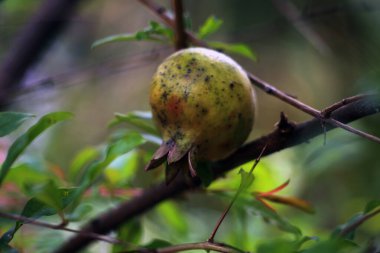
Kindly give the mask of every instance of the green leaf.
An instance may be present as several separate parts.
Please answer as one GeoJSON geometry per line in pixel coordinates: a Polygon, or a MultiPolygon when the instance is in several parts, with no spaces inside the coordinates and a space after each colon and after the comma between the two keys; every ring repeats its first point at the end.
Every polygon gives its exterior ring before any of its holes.
{"type": "Polygon", "coordinates": [[[79,178],[80,174],[84,168],[100,156],[100,151],[97,149],[93,147],[87,147],[79,152],[75,157],[72,162],[69,168],[69,177],[72,181],[76,181],[77,178],[79,178]]]}
{"type": "Polygon", "coordinates": [[[39,121],[27,130],[27,132],[22,135],[18,138],[16,140],[11,146],[8,151],[7,157],[2,165],[0,173],[0,186],[12,165],[18,157],[28,146],[31,142],[45,130],[51,126],[61,121],[67,120],[72,118],[72,114],[67,112],[55,112],[46,115],[42,117],[39,121]]]}
{"type": "Polygon", "coordinates": [[[210,46],[217,50],[220,50],[229,53],[240,55],[252,60],[253,61],[257,61],[257,57],[250,47],[244,44],[240,43],[236,43],[232,44],[233,43],[227,43],[214,41],[212,42],[207,42],[210,46]]]}
{"type": "MultiPolygon", "coordinates": [[[[343,250],[354,247],[353,246],[353,245],[344,240],[332,239],[333,240],[328,240],[317,243],[312,247],[301,252],[306,253],[322,253],[320,252],[327,253],[331,253],[348,252],[343,250]]],[[[353,251],[348,251],[351,252],[353,251]]]]}
{"type": "MultiPolygon", "coordinates": [[[[5,247],[7,246],[10,241],[11,243],[11,239],[12,240],[14,236],[15,230],[14,228],[11,228],[0,237],[0,249],[2,249],[2,246],[5,247]]],[[[1,250],[0,252],[2,252],[1,250]]]]}
{"type": "MultiPolygon", "coordinates": [[[[132,221],[120,227],[117,231],[117,239],[130,243],[132,245],[138,245],[140,242],[142,238],[143,232],[143,228],[139,219],[133,219],[132,221]]],[[[127,246],[123,245],[119,245],[115,244],[112,248],[112,253],[115,253],[124,252],[127,250],[131,250],[131,248],[127,246]]]]}
{"type": "Polygon", "coordinates": [[[32,185],[39,184],[45,182],[50,178],[51,178],[51,175],[44,170],[44,167],[38,163],[29,162],[27,163],[18,164],[10,169],[5,180],[5,182],[11,182],[16,185],[25,192],[27,192],[27,185],[32,185]]]}
{"type": "MultiPolygon", "coordinates": [[[[21,216],[34,219],[37,219],[44,216],[51,216],[56,214],[61,211],[73,201],[74,189],[70,188],[63,188],[59,189],[54,183],[53,181],[50,181],[45,184],[37,188],[39,189],[34,189],[34,193],[36,196],[27,201],[21,213],[21,216]]],[[[17,221],[14,229],[13,234],[25,223],[17,221]]]]}
{"type": "Polygon", "coordinates": [[[108,182],[114,187],[124,187],[135,174],[140,165],[140,153],[134,150],[131,151],[118,157],[111,163],[107,167],[104,172],[108,182]]]}
{"type": "Polygon", "coordinates": [[[159,136],[159,133],[154,124],[152,120],[152,114],[149,112],[134,111],[127,114],[116,113],[115,115],[115,119],[110,123],[110,126],[114,126],[118,124],[125,123],[127,123],[137,128],[142,130],[147,133],[159,136]]]}
{"type": "Polygon", "coordinates": [[[199,29],[198,33],[197,34],[200,39],[203,39],[213,33],[214,33],[219,30],[219,29],[223,23],[223,20],[219,19],[214,16],[211,16],[207,18],[207,19],[204,23],[199,29]]]}
{"type": "Polygon", "coordinates": [[[125,154],[145,142],[144,138],[138,133],[136,132],[129,132],[109,145],[107,148],[106,153],[106,158],[104,161],[104,165],[108,165],[109,164],[117,157],[121,155],[125,154]]]}
{"type": "Polygon", "coordinates": [[[159,239],[155,239],[145,245],[141,246],[144,248],[149,249],[156,249],[172,246],[172,244],[171,243],[164,240],[159,239]]]}
{"type": "Polygon", "coordinates": [[[278,227],[282,231],[291,233],[298,237],[300,237],[302,234],[301,230],[297,227],[291,224],[280,216],[275,212],[264,205],[260,202],[254,199],[253,203],[254,213],[261,216],[265,221],[278,227]]]}
{"type": "Polygon", "coordinates": [[[167,201],[162,203],[157,207],[157,211],[162,218],[162,219],[165,223],[165,227],[169,226],[173,228],[176,232],[177,234],[181,234],[182,235],[187,233],[188,229],[188,224],[182,212],[175,203],[171,201],[167,201]]]}
{"type": "Polygon", "coordinates": [[[343,231],[354,224],[355,224],[360,220],[363,218],[364,214],[363,213],[359,213],[357,214],[356,214],[352,217],[345,223],[340,225],[332,232],[331,237],[334,238],[342,237],[345,239],[350,240],[354,240],[356,232],[356,228],[360,226],[359,225],[355,227],[354,227],[347,233],[342,234],[343,231]]]}
{"type": "Polygon", "coordinates": [[[118,139],[110,143],[106,149],[104,157],[102,160],[95,162],[89,166],[80,185],[76,190],[74,199],[77,199],[93,182],[113,160],[122,155],[127,153],[145,142],[145,140],[139,133],[135,132],[129,132],[120,137],[119,135],[118,139]]]}
{"type": "Polygon", "coordinates": [[[9,134],[18,128],[23,122],[32,117],[34,117],[34,115],[25,113],[13,112],[0,112],[0,137],[2,137],[9,134]]]}
{"type": "Polygon", "coordinates": [[[368,202],[366,205],[364,210],[364,214],[370,213],[370,212],[374,210],[380,206],[380,200],[375,200],[368,202]]]}
{"type": "MultiPolygon", "coordinates": [[[[29,218],[37,219],[43,216],[49,216],[54,215],[58,212],[53,208],[47,205],[36,198],[31,198],[25,205],[21,214],[21,216],[29,218]]],[[[17,220],[15,227],[14,233],[25,223],[18,221],[17,220]]]]}
{"type": "Polygon", "coordinates": [[[124,41],[122,42],[133,41],[156,41],[160,42],[164,41],[168,39],[170,40],[173,38],[173,34],[172,30],[156,22],[151,21],[149,26],[140,31],[133,33],[128,33],[113,35],[100,39],[96,41],[92,44],[91,48],[93,48],[110,43],[124,41]]]}
{"type": "Polygon", "coordinates": [[[35,197],[39,200],[44,203],[48,206],[52,207],[57,210],[62,210],[63,208],[63,204],[61,198],[61,193],[56,184],[51,180],[48,181],[48,182],[40,187],[36,193],[37,193],[35,197]]]}
{"type": "Polygon", "coordinates": [[[238,191],[241,192],[242,192],[249,188],[252,184],[254,180],[254,175],[251,173],[247,173],[245,170],[241,169],[240,168],[239,173],[241,176],[241,180],[238,191]]]}
{"type": "Polygon", "coordinates": [[[73,212],[69,214],[65,215],[66,220],[72,222],[82,221],[93,209],[93,206],[89,204],[79,204],[81,205],[77,206],[73,212]]]}
{"type": "Polygon", "coordinates": [[[276,239],[278,240],[274,240],[266,241],[266,242],[259,245],[256,252],[259,253],[295,253],[297,249],[297,244],[293,241],[291,241],[283,239],[276,239]]]}

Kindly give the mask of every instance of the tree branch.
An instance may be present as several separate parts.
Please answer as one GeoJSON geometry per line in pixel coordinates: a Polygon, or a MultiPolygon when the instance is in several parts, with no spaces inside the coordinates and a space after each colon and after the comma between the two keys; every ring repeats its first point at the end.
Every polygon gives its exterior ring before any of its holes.
{"type": "MultiPolygon", "coordinates": [[[[98,217],[96,217],[85,225],[81,231],[85,233],[89,233],[106,234],[117,228],[122,224],[140,215],[149,210],[159,203],[191,189],[199,187],[199,182],[189,180],[182,175],[178,176],[168,187],[164,182],[143,191],[141,195],[121,204],[117,207],[104,213],[98,217]]],[[[226,159],[213,164],[214,179],[220,176],[226,172],[258,157],[264,146],[267,145],[263,156],[306,142],[312,138],[324,132],[319,119],[314,119],[294,125],[291,130],[285,132],[277,129],[271,133],[249,143],[240,148],[226,159]]],[[[331,116],[341,122],[346,123],[380,112],[380,99],[370,99],[366,98],[343,106],[333,112],[331,116]]],[[[55,253],[77,252],[89,245],[94,239],[77,234],[64,243],[55,253]]],[[[327,125],[326,131],[332,130],[335,126],[327,125]]]]}
{"type": "Polygon", "coordinates": [[[172,0],[172,4],[175,14],[175,46],[176,50],[178,50],[183,49],[187,47],[187,43],[185,29],[184,25],[183,12],[183,5],[182,0],[172,0]]]}
{"type": "Polygon", "coordinates": [[[7,105],[17,89],[18,89],[20,85],[19,83],[30,66],[32,66],[39,58],[46,49],[51,41],[56,38],[65,26],[69,17],[73,14],[75,9],[81,0],[45,0],[37,12],[22,30],[19,35],[12,44],[8,54],[5,58],[0,67],[0,106],[7,105]]]}

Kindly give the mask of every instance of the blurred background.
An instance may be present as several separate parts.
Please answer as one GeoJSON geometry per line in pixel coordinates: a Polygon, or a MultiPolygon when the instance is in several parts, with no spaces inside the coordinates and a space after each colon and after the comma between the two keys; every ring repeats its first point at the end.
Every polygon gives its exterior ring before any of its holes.
{"type": "MultiPolygon", "coordinates": [[[[159,63],[174,50],[171,44],[148,42],[118,42],[91,49],[91,44],[98,39],[114,34],[135,32],[147,26],[150,20],[161,21],[151,12],[136,0],[83,0],[74,16],[68,17],[66,29],[52,41],[38,61],[29,69],[12,97],[2,109],[29,112],[40,116],[51,111],[69,111],[75,114],[74,119],[50,130],[31,146],[21,160],[49,167],[58,167],[65,171],[70,165],[78,152],[86,148],[100,145],[106,142],[113,130],[107,127],[116,112],[125,113],[135,110],[149,110],[148,97],[151,77],[159,63]]],[[[210,36],[210,40],[247,44],[259,58],[256,62],[237,55],[232,55],[245,69],[319,110],[348,96],[379,90],[380,84],[380,2],[375,0],[302,0],[286,1],[218,0],[198,1],[184,0],[185,12],[195,32],[209,16],[213,15],[223,20],[223,26],[218,32],[210,36]]],[[[301,197],[311,202],[317,211],[314,215],[305,214],[287,207],[279,207],[279,212],[294,224],[300,227],[305,235],[326,237],[332,229],[363,209],[368,200],[380,199],[380,175],[379,146],[339,129],[327,133],[325,146],[322,135],[309,142],[265,158],[257,170],[256,180],[253,187],[257,191],[270,190],[290,178],[292,182],[282,194],[301,197]]],[[[158,209],[143,216],[143,241],[159,238],[175,243],[204,240],[229,199],[210,192],[190,194],[179,200],[163,204],[158,209]]],[[[218,233],[218,240],[250,250],[269,238],[291,238],[242,208],[235,208],[218,233]]],[[[5,59],[16,38],[45,1],[1,0],[0,5],[0,63],[5,59]]],[[[249,140],[254,139],[272,131],[282,111],[294,122],[309,120],[310,116],[256,89],[258,101],[258,116],[249,140]]],[[[48,252],[70,234],[57,232],[57,240],[49,242],[41,240],[48,230],[36,232],[32,227],[25,227],[14,242],[26,252],[48,252]],[[23,235],[34,235],[32,242],[25,242],[23,235]]],[[[145,175],[142,162],[128,174],[127,184],[120,183],[119,187],[138,189],[159,181],[160,176],[145,175]]],[[[380,239],[380,218],[374,218],[358,231],[359,240],[380,239]]],[[[351,125],[380,137],[380,116],[375,115],[356,122],[351,125]]],[[[94,196],[88,203],[97,203],[89,217],[114,205],[126,197],[94,196]]],[[[228,177],[210,186],[215,190],[235,189],[238,185],[238,170],[233,170],[228,177]]],[[[16,190],[16,205],[0,201],[1,209],[13,211],[21,209],[23,198],[16,190]]],[[[110,252],[110,246],[99,243],[88,252],[110,252]]],[[[15,136],[0,139],[3,155],[15,136]]],[[[171,1],[156,1],[169,9],[171,1]]],[[[0,196],[5,199],[10,194],[2,192],[0,196]]],[[[129,170],[128,165],[120,170],[129,170]]]]}

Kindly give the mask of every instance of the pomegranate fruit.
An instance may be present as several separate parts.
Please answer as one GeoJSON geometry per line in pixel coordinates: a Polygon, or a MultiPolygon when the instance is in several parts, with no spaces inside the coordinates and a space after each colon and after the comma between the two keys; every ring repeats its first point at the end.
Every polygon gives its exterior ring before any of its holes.
{"type": "Polygon", "coordinates": [[[159,66],[152,79],[150,95],[150,103],[154,120],[163,137],[163,143],[154,154],[152,159],[146,167],[146,171],[152,169],[167,161],[168,169],[177,168],[180,161],[186,160],[192,176],[196,176],[196,162],[201,161],[215,161],[226,157],[238,148],[247,138],[252,128],[255,111],[255,98],[253,89],[245,72],[236,62],[226,55],[216,51],[204,48],[188,48],[177,52],[165,59],[159,66]]]}

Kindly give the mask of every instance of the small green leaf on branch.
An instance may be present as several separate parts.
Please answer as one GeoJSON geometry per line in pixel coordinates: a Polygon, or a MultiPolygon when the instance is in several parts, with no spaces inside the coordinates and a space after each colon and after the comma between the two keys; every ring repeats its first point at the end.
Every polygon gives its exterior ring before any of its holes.
{"type": "Polygon", "coordinates": [[[51,126],[59,122],[67,120],[72,118],[72,114],[67,112],[54,112],[48,114],[44,116],[35,124],[31,127],[12,144],[8,151],[7,157],[2,165],[0,173],[0,186],[3,181],[9,170],[13,164],[22,152],[28,147],[30,143],[44,131],[51,126]]]}

